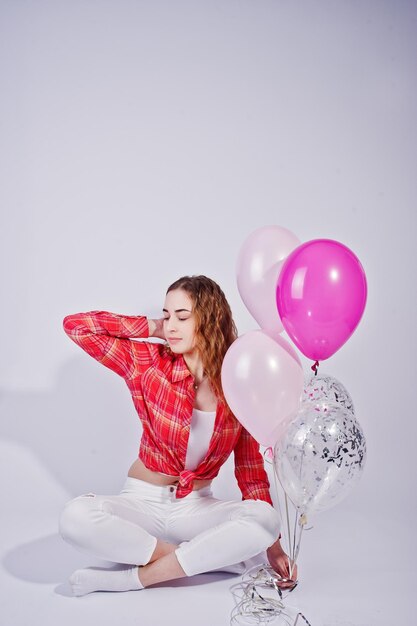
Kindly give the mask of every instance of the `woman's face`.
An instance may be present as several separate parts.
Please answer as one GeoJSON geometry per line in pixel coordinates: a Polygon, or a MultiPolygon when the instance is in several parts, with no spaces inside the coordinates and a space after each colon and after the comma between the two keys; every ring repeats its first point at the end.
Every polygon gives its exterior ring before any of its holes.
{"type": "Polygon", "coordinates": [[[182,354],[192,352],[195,346],[195,317],[192,311],[193,306],[192,301],[188,294],[183,289],[174,289],[166,294],[163,310],[164,320],[163,324],[165,336],[173,353],[182,354]]]}

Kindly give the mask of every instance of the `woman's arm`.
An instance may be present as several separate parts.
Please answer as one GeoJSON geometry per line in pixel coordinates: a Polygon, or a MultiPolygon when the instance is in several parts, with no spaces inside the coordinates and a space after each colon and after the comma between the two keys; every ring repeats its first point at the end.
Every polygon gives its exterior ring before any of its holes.
{"type": "MultiPolygon", "coordinates": [[[[244,499],[262,499],[273,506],[272,500],[270,494],[270,483],[264,465],[264,461],[261,453],[259,444],[243,426],[237,445],[234,450],[235,458],[235,474],[244,499]]],[[[287,578],[293,581],[297,581],[297,565],[290,568],[289,559],[280,544],[281,532],[276,541],[267,550],[267,554],[270,565],[282,578],[287,578]]],[[[290,589],[295,586],[293,582],[280,582],[279,587],[283,589],[290,589]]]]}
{"type": "Polygon", "coordinates": [[[163,324],[164,318],[159,318],[161,319],[148,319],[149,329],[149,336],[151,336],[165,340],[166,340],[165,334],[163,328],[163,324]]]}
{"type": "Polygon", "coordinates": [[[261,499],[273,505],[270,494],[270,485],[268,477],[264,467],[264,461],[259,449],[260,445],[242,425],[241,433],[237,443],[234,449],[235,465],[235,475],[244,499],[261,499]]]}
{"type": "Polygon", "coordinates": [[[93,311],[65,316],[63,323],[63,327],[68,337],[95,359],[124,378],[130,378],[136,370],[145,369],[151,365],[159,354],[161,344],[146,342],[134,342],[129,340],[133,338],[147,338],[152,336],[159,337],[160,320],[151,320],[144,316],[129,316],[103,311],[93,311]]]}
{"type": "MultiPolygon", "coordinates": [[[[264,460],[260,450],[260,445],[250,433],[242,426],[241,434],[234,450],[235,460],[235,475],[244,499],[261,499],[274,506],[270,495],[270,483],[264,465],[264,460]]],[[[281,537],[281,532],[276,543],[272,545],[280,545],[279,540],[281,537]]]]}

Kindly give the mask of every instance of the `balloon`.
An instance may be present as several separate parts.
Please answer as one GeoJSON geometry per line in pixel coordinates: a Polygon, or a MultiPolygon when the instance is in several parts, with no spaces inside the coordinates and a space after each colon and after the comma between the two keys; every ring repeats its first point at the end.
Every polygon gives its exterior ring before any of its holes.
{"type": "Polygon", "coordinates": [[[274,464],[280,481],[286,493],[295,506],[303,513],[319,512],[330,508],[345,498],[361,476],[366,458],[366,442],[361,427],[352,413],[342,406],[325,403],[316,405],[304,403],[299,413],[289,426],[283,438],[276,444],[274,454],[274,464]]]}
{"type": "Polygon", "coordinates": [[[361,318],[366,304],[367,286],[365,274],[361,263],[351,250],[339,242],[328,239],[318,239],[304,243],[294,250],[286,259],[279,275],[276,288],[276,302],[285,330],[303,354],[309,358],[319,361],[330,357],[345,343],[355,330],[361,318]]]}
{"type": "Polygon", "coordinates": [[[341,405],[351,412],[353,415],[355,412],[353,402],[349,393],[342,383],[332,376],[321,374],[316,375],[312,375],[306,383],[304,387],[303,398],[302,402],[309,402],[313,403],[328,402],[341,405]]]}
{"type": "Polygon", "coordinates": [[[276,433],[279,429],[280,422],[293,417],[297,414],[300,405],[303,388],[303,372],[300,359],[290,344],[281,337],[275,339],[263,330],[254,330],[241,336],[231,344],[223,360],[221,375],[222,387],[227,403],[236,417],[255,439],[264,446],[273,446],[277,439],[276,433]]]}
{"type": "Polygon", "coordinates": [[[239,252],[236,268],[237,284],[240,295],[247,308],[262,329],[272,332],[276,337],[284,329],[278,313],[275,298],[275,291],[278,277],[283,261],[291,251],[300,244],[300,240],[291,232],[285,228],[273,225],[260,228],[251,233],[244,242],[239,252]]]}

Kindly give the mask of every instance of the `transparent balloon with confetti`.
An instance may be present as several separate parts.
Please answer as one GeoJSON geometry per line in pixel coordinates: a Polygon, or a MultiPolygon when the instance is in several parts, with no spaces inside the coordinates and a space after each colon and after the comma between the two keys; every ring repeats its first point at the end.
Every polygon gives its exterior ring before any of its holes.
{"type": "Polygon", "coordinates": [[[347,409],[354,415],[355,413],[354,405],[351,397],[345,386],[338,380],[332,376],[323,374],[309,376],[305,382],[302,397],[302,402],[320,403],[327,402],[341,406],[347,409]]]}
{"type": "Polygon", "coordinates": [[[274,452],[274,464],[279,479],[286,494],[301,513],[306,515],[313,512],[318,512],[331,508],[347,496],[362,474],[366,459],[366,442],[362,428],[352,412],[340,404],[334,404],[327,402],[308,402],[303,404],[297,416],[289,425],[280,441],[276,444],[274,452]]]}

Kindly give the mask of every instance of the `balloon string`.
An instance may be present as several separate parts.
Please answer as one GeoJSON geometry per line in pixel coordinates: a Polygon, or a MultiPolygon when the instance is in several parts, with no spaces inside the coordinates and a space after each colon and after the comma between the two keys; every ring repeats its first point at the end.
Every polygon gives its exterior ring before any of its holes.
{"type": "MultiPolygon", "coordinates": [[[[297,560],[299,553],[302,535],[304,529],[305,521],[306,523],[306,518],[304,518],[304,523],[301,523],[300,526],[299,535],[296,550],[295,549],[294,561],[293,566],[297,560]]],[[[290,577],[292,577],[292,569],[291,572],[290,577]]]]}
{"type": "Polygon", "coordinates": [[[290,523],[288,505],[288,500],[286,492],[285,494],[285,499],[286,517],[287,525],[288,541],[290,556],[291,560],[293,560],[293,544],[290,529],[290,523]]]}
{"type": "Polygon", "coordinates": [[[280,625],[284,623],[288,626],[297,626],[300,617],[307,626],[312,626],[304,615],[296,609],[295,622],[293,613],[295,607],[286,607],[283,600],[293,589],[288,590],[285,597],[278,585],[280,580],[284,580],[269,564],[265,563],[260,566],[256,565],[242,573],[241,582],[230,587],[236,605],[232,611],[230,621],[230,626],[237,624],[243,625],[276,622],[274,618],[278,618],[280,625]],[[273,590],[277,592],[278,596],[268,594],[273,590]]]}
{"type": "MultiPolygon", "coordinates": [[[[266,448],[264,452],[264,458],[268,457],[273,460],[267,462],[272,465],[273,470],[273,474],[277,505],[279,513],[281,520],[283,520],[282,507],[281,508],[280,495],[278,485],[279,478],[275,468],[274,457],[275,455],[274,450],[271,446],[266,448]]],[[[290,557],[292,557],[292,543],[289,522],[289,515],[287,498],[284,488],[283,490],[285,501],[286,511],[287,533],[288,533],[287,537],[284,536],[288,543],[288,550],[290,553],[290,557]]]]}
{"type": "MultiPolygon", "coordinates": [[[[291,561],[295,560],[294,559],[293,544],[290,527],[290,514],[288,508],[288,499],[287,494],[284,488],[281,488],[284,494],[285,510],[285,520],[287,523],[287,535],[288,549],[290,556],[291,561]]],[[[272,463],[272,469],[274,474],[275,490],[277,495],[278,503],[279,501],[278,482],[279,478],[278,473],[275,466],[275,463],[272,463]]],[[[280,510],[281,518],[282,520],[282,515],[280,510]]]]}
{"type": "Polygon", "coordinates": [[[314,372],[315,376],[317,376],[317,373],[319,365],[319,361],[316,360],[314,364],[311,367],[311,368],[314,372]]]}
{"type": "Polygon", "coordinates": [[[290,566],[290,578],[292,578],[292,573],[298,558],[301,542],[302,532],[306,523],[306,515],[302,514],[298,520],[299,513],[298,508],[295,507],[294,533],[293,537],[290,528],[290,516],[288,506],[288,501],[289,499],[285,490],[283,487],[276,470],[275,463],[272,463],[273,467],[273,470],[275,486],[279,503],[278,482],[279,481],[283,490],[285,502],[286,516],[289,550],[289,556],[291,561],[290,566]],[[299,526],[298,537],[297,536],[297,529],[299,526]]]}
{"type": "MultiPolygon", "coordinates": [[[[268,462],[272,465],[278,507],[281,519],[283,519],[280,502],[278,482],[281,484],[285,505],[285,513],[287,529],[287,536],[290,565],[290,578],[292,578],[293,570],[298,558],[303,531],[307,520],[305,513],[301,514],[299,518],[299,509],[294,506],[295,511],[294,528],[294,534],[291,533],[290,526],[289,499],[285,490],[283,487],[278,475],[274,461],[273,460],[268,462]]],[[[266,455],[273,459],[275,455],[273,447],[267,447],[264,453],[264,457],[266,455]]]]}
{"type": "Polygon", "coordinates": [[[298,509],[296,509],[296,513],[294,519],[294,527],[293,540],[292,557],[292,561],[295,561],[295,557],[296,547],[295,548],[296,541],[297,529],[298,513],[298,509]]]}

